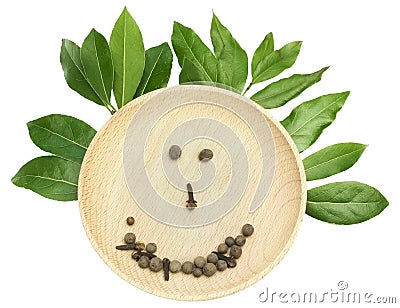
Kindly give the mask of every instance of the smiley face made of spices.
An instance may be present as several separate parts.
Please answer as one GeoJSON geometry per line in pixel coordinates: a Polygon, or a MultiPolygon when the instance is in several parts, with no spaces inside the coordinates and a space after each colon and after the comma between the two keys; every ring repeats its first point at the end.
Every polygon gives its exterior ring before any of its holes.
{"type": "Polygon", "coordinates": [[[190,85],[158,90],[139,97],[118,111],[97,134],[88,149],[81,168],[78,193],[81,216],[85,230],[94,248],[111,269],[128,282],[145,291],[163,297],[182,300],[204,300],[228,295],[251,285],[266,275],[284,256],[293,242],[305,210],[306,192],[304,171],[300,157],[293,142],[281,125],[252,101],[236,93],[214,87],[190,85]],[[191,260],[196,256],[206,256],[229,235],[235,236],[246,222],[252,224],[256,230],[248,241],[238,264],[234,269],[209,277],[176,276],[166,283],[161,274],[144,272],[132,259],[129,252],[122,252],[115,249],[115,244],[123,242],[123,236],[129,232],[135,233],[137,238],[146,243],[156,242],[159,256],[180,260],[191,260]],[[191,210],[186,207],[188,196],[187,183],[192,185],[197,207],[191,210]],[[199,152],[204,149],[212,149],[213,159],[206,161],[199,161],[199,152]],[[181,156],[175,160],[168,155],[172,145],[178,145],[181,149],[181,156]],[[135,224],[129,227],[124,220],[131,215],[135,218],[135,224]]]}

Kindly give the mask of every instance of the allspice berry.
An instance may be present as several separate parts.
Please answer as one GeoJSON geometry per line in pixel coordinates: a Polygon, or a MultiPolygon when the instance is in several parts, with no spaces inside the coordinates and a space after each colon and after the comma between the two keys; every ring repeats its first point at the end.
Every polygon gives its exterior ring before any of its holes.
{"type": "Polygon", "coordinates": [[[182,269],[181,267],[183,273],[187,274],[191,274],[192,273],[194,269],[194,265],[193,263],[189,261],[185,261],[182,265],[182,269]]]}
{"type": "Polygon", "coordinates": [[[232,237],[230,236],[225,239],[225,244],[229,247],[233,246],[235,243],[235,239],[232,237]]]}
{"type": "Polygon", "coordinates": [[[169,269],[171,273],[176,273],[180,271],[181,269],[181,264],[178,260],[175,260],[171,261],[169,265],[169,269]]]}
{"type": "Polygon", "coordinates": [[[216,254],[212,253],[210,253],[207,257],[207,262],[210,263],[216,264],[218,260],[218,256],[216,254]]]}
{"type": "Polygon", "coordinates": [[[203,268],[203,274],[208,277],[209,277],[216,273],[217,269],[216,265],[212,263],[206,263],[204,267],[203,268]]]}
{"type": "Polygon", "coordinates": [[[162,260],[158,257],[155,257],[151,259],[149,265],[150,270],[154,272],[158,272],[162,270],[163,268],[163,264],[162,260]]]}
{"type": "Polygon", "coordinates": [[[169,155],[172,160],[177,160],[181,155],[181,148],[177,145],[172,145],[170,149],[169,150],[169,155]]]}
{"type": "Polygon", "coordinates": [[[128,225],[133,225],[135,221],[135,219],[134,218],[130,216],[131,217],[127,217],[126,221],[128,225]]]}
{"type": "Polygon", "coordinates": [[[243,246],[246,242],[246,240],[245,236],[241,235],[238,235],[235,239],[235,244],[239,246],[243,246]]]}
{"type": "Polygon", "coordinates": [[[155,253],[157,249],[157,245],[154,243],[148,243],[145,248],[147,252],[151,253],[155,253]]]}
{"type": "Polygon", "coordinates": [[[194,261],[194,265],[198,268],[203,268],[206,263],[207,263],[205,258],[201,256],[199,256],[195,258],[194,261]]]}
{"type": "Polygon", "coordinates": [[[236,259],[237,259],[241,256],[242,252],[242,250],[240,246],[234,245],[230,248],[230,256],[236,259]]]}
{"type": "Polygon", "coordinates": [[[196,277],[200,277],[203,273],[202,269],[197,267],[195,268],[194,268],[193,272],[193,276],[196,277]]]}
{"type": "Polygon", "coordinates": [[[252,235],[254,231],[254,227],[253,226],[249,224],[245,224],[242,228],[242,234],[247,237],[247,236],[251,236],[252,235]]]}
{"type": "Polygon", "coordinates": [[[150,261],[149,257],[145,256],[141,256],[138,261],[138,263],[139,267],[144,268],[145,268],[149,267],[150,261]]]}
{"type": "Polygon", "coordinates": [[[216,264],[217,270],[219,271],[223,271],[227,269],[227,262],[223,260],[218,260],[216,264]]]}
{"type": "Polygon", "coordinates": [[[213,154],[212,150],[208,149],[203,149],[199,154],[199,160],[201,161],[205,160],[209,160],[213,158],[213,154]]]}
{"type": "Polygon", "coordinates": [[[136,237],[134,233],[127,233],[126,235],[125,233],[124,240],[126,244],[131,244],[135,243],[136,239],[136,237]]]}
{"type": "Polygon", "coordinates": [[[227,253],[228,249],[228,245],[226,243],[222,243],[218,246],[217,251],[222,254],[223,254],[227,253]]]}

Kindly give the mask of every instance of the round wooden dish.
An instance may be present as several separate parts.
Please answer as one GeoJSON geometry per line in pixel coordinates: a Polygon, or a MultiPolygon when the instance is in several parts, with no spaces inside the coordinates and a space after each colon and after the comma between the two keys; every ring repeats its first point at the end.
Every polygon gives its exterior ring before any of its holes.
{"type": "MultiPolygon", "coordinates": [[[[87,234],[94,248],[110,268],[129,283],[145,291],[161,297],[179,300],[207,300],[228,295],[250,286],[271,271],[285,255],[292,244],[296,235],[305,210],[306,192],[304,169],[296,147],[284,128],[264,110],[248,99],[229,91],[205,86],[180,86],[174,88],[152,92],[136,99],[113,115],[97,134],[91,144],[83,161],[79,182],[79,202],[82,221],[87,234]],[[169,99],[185,100],[193,103],[180,106],[161,116],[150,131],[144,150],[144,162],[148,178],[152,185],[155,193],[160,194],[170,203],[184,207],[188,196],[165,180],[161,164],[163,144],[178,125],[192,119],[214,119],[231,128],[243,144],[248,154],[249,174],[242,174],[247,180],[246,188],[239,202],[228,212],[218,219],[193,227],[185,227],[164,223],[150,215],[137,204],[127,184],[126,176],[131,181],[135,174],[126,175],[124,171],[124,144],[131,121],[141,108],[151,101],[153,106],[162,105],[166,98],[162,93],[168,93],[169,99]],[[180,273],[170,274],[170,280],[165,282],[162,272],[155,273],[147,269],[141,269],[131,257],[131,251],[117,251],[114,246],[122,244],[124,235],[128,232],[134,232],[138,240],[148,243],[154,241],[157,245],[157,255],[162,258],[193,261],[196,256],[206,256],[229,236],[238,236],[244,223],[251,223],[255,228],[254,234],[248,238],[236,267],[217,273],[211,277],[202,276],[198,278],[180,273]],[[258,188],[258,181],[261,177],[260,149],[247,125],[241,119],[241,114],[232,113],[230,109],[214,104],[217,97],[246,108],[256,108],[268,124],[274,147],[270,158],[274,160],[274,171],[270,174],[271,182],[268,195],[254,212],[249,212],[249,206],[258,188]],[[128,216],[135,217],[135,224],[129,227],[125,221],[128,216]]],[[[198,138],[183,147],[181,156],[176,163],[181,173],[195,182],[201,175],[198,158],[199,149],[214,148],[213,162],[216,166],[216,175],[212,184],[195,195],[199,208],[221,197],[231,178],[226,150],[210,139],[198,138]]],[[[158,112],[158,108],[147,108],[149,120],[158,112]]],[[[134,180],[138,182],[145,180],[138,175],[134,180]]],[[[138,137],[143,132],[137,131],[138,137]]],[[[152,194],[147,191],[142,194],[152,194]]]]}

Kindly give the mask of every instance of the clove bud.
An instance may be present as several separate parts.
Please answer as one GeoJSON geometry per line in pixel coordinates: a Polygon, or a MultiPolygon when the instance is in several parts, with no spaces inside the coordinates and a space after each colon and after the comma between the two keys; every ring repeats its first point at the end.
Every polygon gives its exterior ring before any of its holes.
{"type": "Polygon", "coordinates": [[[169,268],[170,260],[167,258],[165,258],[162,260],[163,264],[164,277],[165,281],[169,281],[169,268]]]}
{"type": "Polygon", "coordinates": [[[236,267],[237,263],[235,259],[224,255],[218,252],[214,251],[212,253],[216,254],[219,260],[222,260],[226,261],[228,268],[232,268],[236,267]]]}
{"type": "Polygon", "coordinates": [[[136,261],[138,261],[139,260],[141,256],[145,256],[149,258],[151,261],[151,259],[156,257],[156,255],[154,255],[154,254],[143,251],[139,251],[137,252],[132,254],[132,258],[136,261]]]}

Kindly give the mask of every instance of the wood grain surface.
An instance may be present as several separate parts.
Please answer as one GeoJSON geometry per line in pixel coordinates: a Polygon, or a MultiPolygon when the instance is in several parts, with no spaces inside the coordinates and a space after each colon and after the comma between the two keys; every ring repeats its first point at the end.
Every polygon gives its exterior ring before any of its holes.
{"type": "MultiPolygon", "coordinates": [[[[181,97],[193,91],[208,91],[209,101],[195,102],[189,107],[178,107],[160,119],[148,137],[144,154],[147,173],[155,191],[160,192],[169,202],[184,206],[187,196],[178,191],[162,176],[160,154],[163,143],[177,124],[192,118],[213,118],[231,127],[243,142],[249,155],[249,175],[247,187],[239,203],[223,217],[212,223],[192,228],[182,228],[163,223],[147,214],[133,199],[126,183],[123,165],[123,149],[126,132],[135,113],[151,99],[157,99],[157,95],[165,90],[154,91],[138,98],[115,113],[96,135],[87,152],[83,162],[79,180],[79,202],[82,221],[87,235],[96,251],[111,269],[128,282],[145,291],[161,297],[180,300],[206,300],[228,295],[247,287],[264,277],[278,264],[293,243],[305,210],[306,196],[306,184],[303,166],[295,145],[282,126],[265,111],[256,106],[269,125],[275,146],[275,170],[270,191],[262,206],[253,213],[249,213],[248,206],[256,190],[261,175],[260,150],[247,126],[230,111],[219,106],[210,106],[213,102],[213,95],[224,94],[229,99],[243,105],[243,100],[254,103],[232,92],[216,88],[201,86],[180,86],[172,89],[172,94],[181,97]],[[115,250],[115,246],[123,243],[123,237],[128,232],[134,232],[140,241],[157,243],[157,256],[191,262],[197,256],[206,256],[230,235],[234,237],[239,234],[244,223],[251,223],[255,228],[254,234],[248,238],[236,267],[209,277],[202,276],[198,278],[180,273],[170,274],[170,281],[164,281],[162,272],[154,273],[147,269],[141,269],[131,257],[131,252],[115,250]],[[125,219],[132,215],[136,221],[133,226],[128,226],[125,219]]],[[[229,170],[228,153],[211,139],[197,139],[184,147],[184,153],[177,163],[177,168],[187,177],[195,180],[200,177],[199,169],[192,166],[201,148],[214,148],[213,162],[217,167],[217,174],[211,186],[195,195],[200,207],[220,197],[231,179],[229,170]]]]}

